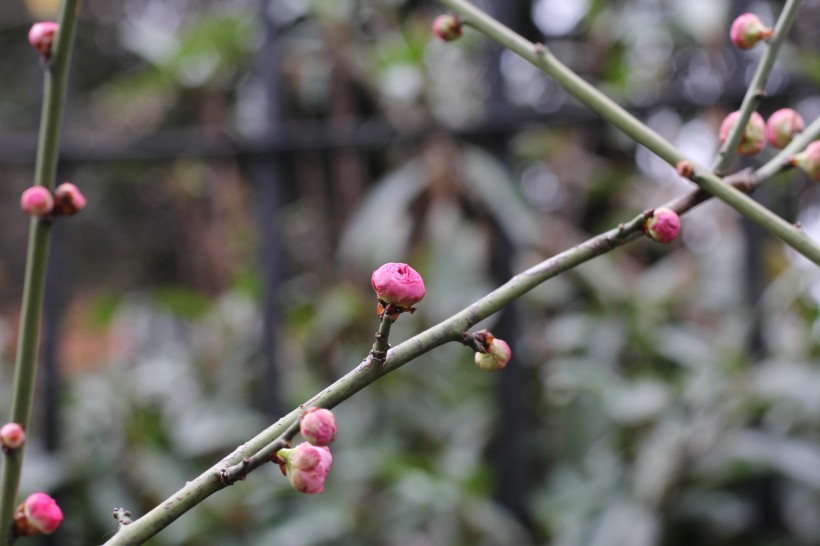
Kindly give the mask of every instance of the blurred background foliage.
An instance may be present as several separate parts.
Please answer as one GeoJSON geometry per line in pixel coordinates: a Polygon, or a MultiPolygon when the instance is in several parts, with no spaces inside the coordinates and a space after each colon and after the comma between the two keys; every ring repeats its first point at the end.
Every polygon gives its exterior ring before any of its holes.
{"type": "MultiPolygon", "coordinates": [[[[84,0],[73,65],[60,176],[79,184],[90,200],[84,215],[56,224],[46,307],[39,395],[22,492],[52,491],[68,514],[63,530],[41,544],[98,545],[114,531],[111,508],[122,505],[141,515],[252,435],[356,365],[367,353],[378,324],[368,275],[384,261],[408,261],[424,275],[429,294],[414,316],[403,316],[392,330],[394,344],[457,311],[516,272],[689,189],[670,167],[598,120],[537,70],[470,31],[455,45],[431,40],[429,23],[440,10],[433,2],[402,0],[141,0],[84,0]]],[[[706,204],[684,218],[682,240],[666,248],[641,240],[548,282],[484,324],[513,345],[513,362],[500,374],[481,373],[464,347],[445,347],[422,357],[341,405],[334,467],[323,496],[299,496],[273,466],[212,497],[150,542],[157,545],[596,545],[792,545],[820,543],[820,463],[819,272],[719,203],[706,204]]],[[[735,14],[752,10],[772,24],[782,2],[727,0],[482,0],[479,4],[525,36],[546,42],[561,59],[702,163],[711,162],[719,120],[738,106],[761,49],[740,53],[729,47],[726,29],[735,14]]],[[[0,4],[0,177],[0,401],[8,406],[28,221],[18,211],[18,194],[31,182],[42,70],[24,38],[32,20],[52,14],[53,0],[19,0],[0,4]]],[[[811,121],[820,113],[820,1],[806,0],[771,79],[762,113],[790,105],[811,121]]],[[[758,199],[820,238],[818,191],[799,173],[787,173],[758,190],[758,199]]]]}

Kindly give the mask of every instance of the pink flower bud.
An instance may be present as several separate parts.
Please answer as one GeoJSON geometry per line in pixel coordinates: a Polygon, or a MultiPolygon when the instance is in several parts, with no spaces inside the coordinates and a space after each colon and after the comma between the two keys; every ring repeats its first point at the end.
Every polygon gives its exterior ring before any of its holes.
{"type": "Polygon", "coordinates": [[[769,39],[773,34],[773,30],[764,25],[757,15],[750,13],[744,13],[736,18],[731,26],[730,33],[730,37],[735,46],[742,50],[746,50],[755,46],[759,41],[769,39]]]}
{"type": "Polygon", "coordinates": [[[283,473],[287,476],[292,486],[298,491],[308,494],[314,494],[323,492],[325,479],[332,466],[332,454],[327,446],[315,446],[307,442],[303,442],[294,448],[280,450],[273,460],[279,463],[283,473]]]}
{"type": "Polygon", "coordinates": [[[803,131],[805,127],[804,121],[800,115],[792,109],[788,108],[784,108],[776,111],[771,115],[767,121],[767,140],[773,146],[779,149],[786,147],[792,140],[795,135],[803,131]]]}
{"type": "Polygon", "coordinates": [[[644,223],[644,231],[652,240],[662,243],[668,243],[674,240],[678,235],[680,231],[680,220],[678,214],[674,211],[670,209],[661,207],[654,210],[653,215],[644,223]]]}
{"type": "Polygon", "coordinates": [[[797,166],[804,170],[811,180],[816,181],[820,181],[820,140],[815,140],[807,146],[804,151],[794,156],[791,162],[791,166],[797,166]]]}
{"type": "Polygon", "coordinates": [[[77,213],[86,206],[86,199],[74,183],[64,182],[58,186],[54,191],[54,212],[58,215],[72,215],[77,213]]]}
{"type": "Polygon", "coordinates": [[[54,206],[54,200],[52,194],[49,189],[43,186],[34,186],[27,189],[22,193],[20,202],[22,210],[27,214],[31,216],[44,216],[50,213],[54,206]]]}
{"type": "Polygon", "coordinates": [[[442,41],[447,42],[453,41],[461,37],[462,33],[462,26],[458,19],[452,15],[440,15],[434,19],[432,26],[432,30],[435,35],[439,37],[442,41]]]}
{"type": "Polygon", "coordinates": [[[24,444],[26,435],[22,426],[17,423],[11,422],[0,427],[0,447],[5,450],[10,450],[8,451],[19,449],[24,444]]]}
{"type": "Polygon", "coordinates": [[[488,330],[484,329],[474,333],[473,337],[478,346],[484,349],[476,351],[474,358],[476,365],[480,368],[486,371],[497,371],[503,369],[507,364],[511,357],[511,350],[508,344],[504,341],[495,337],[488,330]]]}
{"type": "Polygon", "coordinates": [[[337,431],[336,421],[333,412],[324,408],[314,407],[307,410],[302,416],[300,420],[300,432],[303,438],[315,446],[324,446],[328,445],[334,441],[337,431]]]}
{"type": "Polygon", "coordinates": [[[392,304],[402,310],[412,310],[412,306],[422,300],[425,294],[425,287],[422,277],[412,268],[408,265],[403,263],[386,263],[372,273],[371,284],[379,300],[387,304],[392,304]]]}
{"type": "Polygon", "coordinates": [[[505,341],[498,338],[493,338],[488,347],[486,353],[476,352],[474,358],[476,365],[484,371],[498,371],[504,368],[511,358],[511,350],[509,346],[505,341]]]}
{"type": "Polygon", "coordinates": [[[35,493],[28,496],[22,504],[17,507],[14,517],[14,536],[31,536],[39,534],[50,534],[55,532],[63,520],[63,513],[53,498],[44,493],[35,493]]]}
{"type": "Polygon", "coordinates": [[[59,27],[58,23],[49,21],[35,23],[31,28],[28,35],[28,39],[31,45],[46,59],[50,58],[54,39],[59,27]]]}
{"type": "MultiPolygon", "coordinates": [[[[753,111],[737,148],[737,153],[747,156],[752,156],[757,154],[765,147],[766,141],[766,125],[761,115],[753,111]]],[[[719,138],[722,145],[728,137],[729,133],[736,124],[740,115],[740,111],[735,111],[726,116],[720,127],[719,134],[719,138]]]]}

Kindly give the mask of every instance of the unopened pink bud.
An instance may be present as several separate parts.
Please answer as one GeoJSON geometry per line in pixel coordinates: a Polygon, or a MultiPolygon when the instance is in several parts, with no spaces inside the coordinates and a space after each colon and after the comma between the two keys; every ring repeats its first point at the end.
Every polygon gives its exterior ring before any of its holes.
{"type": "Polygon", "coordinates": [[[486,352],[476,352],[474,356],[474,360],[477,366],[483,370],[488,371],[498,371],[504,368],[511,358],[511,350],[508,344],[504,340],[494,337],[488,330],[482,330],[474,334],[477,341],[482,344],[486,352]]]}
{"type": "Polygon", "coordinates": [[[31,45],[46,59],[50,58],[55,36],[59,28],[58,23],[49,21],[35,23],[31,28],[28,35],[28,39],[31,45]]]}
{"type": "Polygon", "coordinates": [[[744,13],[736,18],[732,24],[730,30],[730,37],[735,46],[742,50],[746,50],[753,47],[762,40],[768,40],[773,34],[773,30],[764,25],[757,15],[750,13],[744,13]]]}
{"type": "Polygon", "coordinates": [[[26,435],[22,426],[17,423],[11,422],[0,427],[0,447],[5,450],[12,451],[20,448],[25,442],[26,435]]]}
{"type": "Polygon", "coordinates": [[[63,520],[63,513],[53,498],[44,493],[35,493],[28,496],[22,504],[16,508],[14,519],[14,536],[31,536],[39,534],[52,534],[57,530],[63,520]]]}
{"type": "Polygon", "coordinates": [[[770,144],[775,147],[781,149],[787,146],[792,140],[795,135],[803,131],[805,127],[804,120],[795,110],[789,108],[786,108],[775,111],[767,120],[767,139],[770,144]]]}
{"type": "Polygon", "coordinates": [[[54,211],[56,215],[72,215],[77,213],[86,206],[86,199],[77,186],[69,182],[64,182],[58,186],[54,191],[54,211]]]}
{"type": "Polygon", "coordinates": [[[324,408],[314,407],[307,410],[302,416],[300,420],[300,432],[303,438],[313,445],[320,446],[327,446],[335,440],[337,429],[336,421],[333,412],[324,408]]]}
{"type": "Polygon", "coordinates": [[[371,284],[379,300],[387,304],[392,304],[402,310],[411,310],[414,304],[422,300],[425,294],[425,286],[422,278],[417,271],[405,263],[386,263],[373,272],[371,279],[371,284]]]}
{"type": "Polygon", "coordinates": [[[324,491],[324,481],[332,466],[332,454],[327,446],[315,446],[305,441],[294,448],[280,450],[275,458],[291,484],[298,491],[308,494],[320,493],[324,491]]]}
{"type": "Polygon", "coordinates": [[[432,32],[443,41],[448,42],[453,41],[461,37],[462,33],[462,26],[459,20],[454,15],[440,15],[433,20],[432,27],[432,32]]]}
{"type": "Polygon", "coordinates": [[[668,243],[674,240],[678,235],[680,231],[680,220],[678,214],[674,211],[668,208],[661,207],[654,210],[653,215],[644,223],[644,232],[652,239],[661,243],[668,243]]]}
{"type": "Polygon", "coordinates": [[[811,180],[816,181],[820,181],[820,140],[815,140],[807,146],[804,151],[794,156],[791,162],[792,166],[797,166],[804,170],[811,180]]]}
{"type": "MultiPolygon", "coordinates": [[[[737,148],[737,153],[747,156],[752,156],[757,154],[765,147],[766,141],[766,124],[761,115],[756,112],[752,112],[742,137],[737,148]]],[[[736,124],[740,115],[740,111],[735,111],[726,116],[720,127],[719,133],[719,137],[721,144],[725,142],[730,132],[736,124]]]]}
{"type": "Polygon", "coordinates": [[[34,186],[26,189],[22,194],[20,202],[22,210],[27,214],[31,216],[44,216],[50,213],[54,206],[54,200],[52,194],[49,189],[43,186],[34,186]]]}

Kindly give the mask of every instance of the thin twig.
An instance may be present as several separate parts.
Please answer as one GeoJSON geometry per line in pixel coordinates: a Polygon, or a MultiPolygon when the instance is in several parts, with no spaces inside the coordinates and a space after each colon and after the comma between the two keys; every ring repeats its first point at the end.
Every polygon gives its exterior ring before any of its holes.
{"type": "MultiPolygon", "coordinates": [[[[30,226],[16,360],[10,421],[19,423],[27,430],[31,413],[36,375],[41,316],[49,247],[51,236],[51,221],[34,216],[30,221],[30,226]]],[[[51,59],[45,63],[44,94],[35,171],[35,183],[52,189],[55,184],[62,117],[64,106],[68,69],[76,24],[78,0],[64,0],[59,19],[60,27],[57,33],[51,59]]],[[[6,453],[0,480],[0,546],[8,546],[12,539],[10,534],[22,468],[24,448],[6,453]]]]}
{"type": "Polygon", "coordinates": [[[690,163],[693,174],[691,180],[704,190],[717,197],[820,266],[820,246],[800,229],[781,218],[743,193],[726,183],[704,166],[698,164],[611,99],[560,62],[545,45],[530,42],[465,0],[438,0],[443,4],[458,14],[464,23],[469,25],[523,58],[556,80],[568,92],[636,141],[673,166],[686,162],[690,163]]]}

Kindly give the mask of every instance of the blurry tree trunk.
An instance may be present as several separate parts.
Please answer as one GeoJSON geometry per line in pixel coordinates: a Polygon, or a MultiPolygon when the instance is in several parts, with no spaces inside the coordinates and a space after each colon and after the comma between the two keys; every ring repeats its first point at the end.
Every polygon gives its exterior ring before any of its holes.
{"type": "MultiPolygon", "coordinates": [[[[263,329],[261,347],[263,362],[262,379],[257,393],[262,409],[271,416],[281,415],[283,404],[281,399],[280,378],[277,357],[277,341],[281,313],[278,295],[282,280],[282,246],[280,212],[282,201],[283,180],[281,155],[271,153],[253,158],[250,167],[254,200],[258,222],[260,267],[263,292],[263,329]]],[[[265,117],[264,138],[273,143],[282,132],[282,98],[280,29],[273,16],[276,10],[277,0],[266,0],[262,5],[260,14],[264,23],[264,37],[256,63],[255,76],[264,90],[264,101],[263,112],[265,117]]]]}
{"type": "MultiPolygon", "coordinates": [[[[531,519],[528,509],[528,499],[532,481],[528,476],[528,464],[524,443],[527,429],[523,398],[525,369],[520,360],[517,340],[520,324],[519,306],[515,303],[505,307],[492,333],[509,342],[513,352],[513,358],[498,382],[499,440],[494,451],[493,465],[495,470],[497,500],[530,530],[531,519]]],[[[512,242],[498,225],[494,222],[496,243],[493,253],[492,273],[495,284],[506,282],[513,274],[512,262],[514,251],[512,242]]],[[[509,105],[503,90],[503,82],[500,68],[501,48],[495,47],[488,52],[491,58],[488,68],[488,76],[491,83],[491,104],[490,115],[500,116],[507,112],[509,105]]],[[[521,26],[520,7],[518,3],[505,0],[492,0],[488,6],[490,13],[500,22],[518,31],[521,26]]],[[[489,150],[505,164],[509,151],[506,140],[496,139],[489,150]]],[[[498,120],[493,119],[489,121],[493,126],[498,120]]]]}

